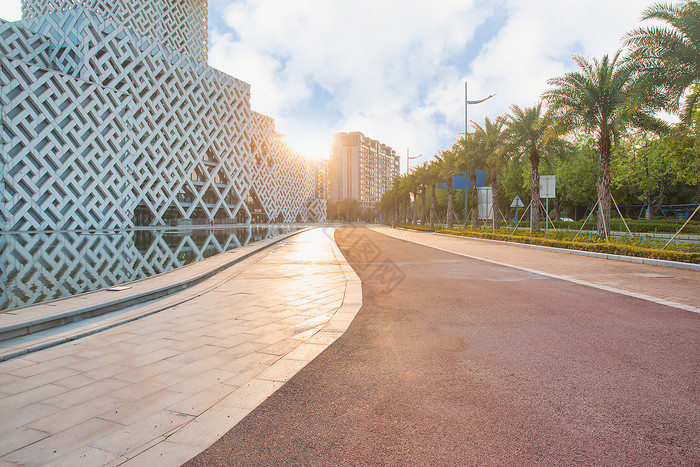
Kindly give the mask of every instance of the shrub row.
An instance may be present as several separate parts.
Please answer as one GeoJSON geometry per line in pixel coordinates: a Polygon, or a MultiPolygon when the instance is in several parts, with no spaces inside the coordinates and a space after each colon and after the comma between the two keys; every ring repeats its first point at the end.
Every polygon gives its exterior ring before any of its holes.
{"type": "MultiPolygon", "coordinates": [[[[615,243],[591,243],[534,237],[465,230],[439,230],[435,232],[449,235],[473,237],[544,246],[620,255],[649,258],[700,264],[700,253],[691,253],[687,252],[646,248],[630,245],[615,243]]],[[[411,229],[411,226],[404,226],[411,229]]]]}
{"type": "MultiPolygon", "coordinates": [[[[631,232],[638,233],[670,233],[675,234],[683,225],[686,221],[678,219],[658,220],[650,221],[634,219],[624,219],[631,232]]],[[[682,234],[693,235],[700,235],[700,222],[696,221],[691,221],[683,229],[682,234]]],[[[554,221],[555,228],[567,228],[577,230],[581,228],[583,221],[576,221],[572,222],[562,221],[554,221]]],[[[610,226],[611,230],[624,232],[627,230],[624,224],[620,218],[613,218],[610,222],[610,226]]],[[[586,229],[596,229],[596,221],[594,217],[586,223],[586,229]]],[[[520,227],[529,226],[528,222],[521,222],[520,227]]]]}
{"type": "Polygon", "coordinates": [[[437,229],[432,228],[428,226],[421,225],[401,224],[397,224],[396,227],[409,229],[412,230],[431,232],[433,232],[437,229]]]}

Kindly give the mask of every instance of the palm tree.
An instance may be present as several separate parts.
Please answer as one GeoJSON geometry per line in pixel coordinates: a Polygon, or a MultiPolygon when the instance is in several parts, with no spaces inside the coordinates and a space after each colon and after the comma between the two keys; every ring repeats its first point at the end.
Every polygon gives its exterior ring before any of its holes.
{"type": "Polygon", "coordinates": [[[574,55],[573,59],[580,69],[549,80],[548,84],[553,87],[543,93],[543,97],[549,104],[557,123],[558,130],[565,133],[580,130],[595,134],[599,153],[598,196],[598,236],[607,238],[610,233],[610,190],[611,176],[610,161],[614,139],[625,129],[631,126],[642,125],[655,119],[633,102],[631,96],[633,84],[632,76],[633,68],[627,64],[618,62],[619,50],[611,60],[606,54],[599,62],[596,58],[591,62],[579,55],[574,55]]]}
{"type": "Polygon", "coordinates": [[[444,150],[437,156],[440,178],[447,182],[447,227],[451,229],[454,225],[453,191],[453,177],[459,170],[459,159],[456,153],[452,150],[444,150]]]}
{"type": "Polygon", "coordinates": [[[623,41],[631,50],[628,59],[634,69],[635,79],[639,87],[637,95],[644,97],[640,105],[651,105],[673,112],[678,112],[686,123],[690,121],[691,115],[700,98],[700,3],[692,0],[677,4],[655,3],[642,12],[642,20],[662,21],[667,26],[650,26],[637,28],[627,34],[623,41]],[[685,103],[682,107],[679,100],[690,90],[686,97],[685,103]]]}
{"type": "Polygon", "coordinates": [[[399,187],[399,180],[395,179],[394,185],[389,192],[389,206],[391,210],[391,215],[392,223],[401,223],[400,212],[402,200],[402,194],[399,187]]]}
{"type": "MultiPolygon", "coordinates": [[[[469,172],[469,176],[472,183],[472,193],[471,195],[472,201],[469,214],[465,212],[465,216],[469,215],[472,220],[471,225],[474,229],[478,228],[478,191],[476,185],[476,175],[477,169],[482,167],[485,157],[481,143],[481,139],[473,134],[469,134],[453,145],[453,150],[457,153],[460,159],[460,163],[459,172],[469,172]]],[[[467,197],[466,182],[465,178],[465,197],[467,197]]]]}
{"type": "MultiPolygon", "coordinates": [[[[400,223],[400,212],[402,197],[400,185],[401,183],[400,177],[398,177],[393,179],[392,184],[392,188],[384,194],[387,196],[387,206],[391,211],[392,223],[400,223]]],[[[384,196],[381,198],[384,199],[384,196]]]]}
{"type": "Polygon", "coordinates": [[[416,182],[418,185],[418,190],[421,195],[422,204],[420,218],[420,224],[425,226],[426,216],[426,196],[428,164],[424,162],[422,165],[418,166],[414,169],[414,174],[416,178],[416,182]]]}
{"type": "Polygon", "coordinates": [[[439,164],[436,159],[428,163],[427,167],[426,180],[426,184],[431,186],[431,197],[429,221],[431,228],[434,228],[434,222],[436,218],[435,206],[436,202],[436,187],[440,180],[440,169],[439,164]]]}
{"type": "Polygon", "coordinates": [[[398,177],[398,190],[400,198],[400,211],[401,223],[410,223],[410,195],[411,189],[410,181],[407,174],[403,174],[398,177]]]}
{"type": "MultiPolygon", "coordinates": [[[[497,179],[498,171],[504,163],[505,147],[505,135],[503,131],[505,120],[503,117],[499,117],[492,121],[486,116],[483,127],[472,121],[471,124],[475,131],[472,135],[472,139],[474,142],[475,164],[481,166],[488,166],[490,174],[490,179],[492,191],[492,208],[494,228],[499,228],[499,217],[497,216],[498,206],[498,190],[497,179]]],[[[476,182],[476,167],[470,171],[470,178],[472,182],[473,198],[476,202],[477,197],[476,182]]],[[[478,207],[474,204],[472,218],[472,226],[475,227],[478,207]]]]}
{"type": "Polygon", "coordinates": [[[393,208],[393,193],[391,189],[384,192],[379,200],[376,205],[377,212],[384,215],[385,222],[389,222],[393,220],[389,215],[393,208]]]}
{"type": "Polygon", "coordinates": [[[510,148],[515,152],[521,155],[527,155],[532,168],[531,181],[531,196],[530,229],[533,234],[539,230],[540,213],[539,204],[539,166],[540,158],[549,152],[554,152],[556,146],[562,143],[551,135],[549,118],[542,113],[542,104],[539,103],[532,107],[522,108],[516,105],[512,105],[506,118],[508,127],[505,134],[510,148]]]}
{"type": "Polygon", "coordinates": [[[420,185],[417,177],[415,173],[408,173],[405,175],[408,192],[408,201],[411,208],[411,224],[416,226],[418,218],[417,215],[418,192],[420,185]],[[411,195],[413,195],[413,202],[411,202],[411,195]]]}

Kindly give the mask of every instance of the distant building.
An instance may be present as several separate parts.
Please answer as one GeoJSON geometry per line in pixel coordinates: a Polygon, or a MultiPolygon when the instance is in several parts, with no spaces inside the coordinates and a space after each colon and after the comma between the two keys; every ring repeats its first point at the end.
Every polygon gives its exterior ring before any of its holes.
{"type": "Polygon", "coordinates": [[[311,163],[314,173],[314,198],[319,199],[328,200],[330,195],[329,161],[328,159],[311,163]]]}
{"type": "Polygon", "coordinates": [[[309,161],[309,165],[313,173],[313,201],[309,204],[308,211],[308,218],[310,222],[325,223],[327,219],[326,214],[328,195],[329,197],[329,162],[327,159],[320,161],[309,161]]]}
{"type": "Polygon", "coordinates": [[[381,198],[383,194],[391,188],[393,179],[400,175],[400,158],[392,148],[368,137],[359,132],[336,133],[333,138],[329,168],[330,176],[330,200],[336,202],[342,200],[351,199],[359,201],[362,207],[372,209],[381,198]]]}

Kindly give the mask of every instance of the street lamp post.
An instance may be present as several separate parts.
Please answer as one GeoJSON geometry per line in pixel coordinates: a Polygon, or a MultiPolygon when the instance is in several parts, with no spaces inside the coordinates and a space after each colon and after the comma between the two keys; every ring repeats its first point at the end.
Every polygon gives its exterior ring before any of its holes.
{"type": "MultiPolygon", "coordinates": [[[[468,100],[468,89],[467,82],[465,82],[465,141],[468,135],[468,104],[478,104],[483,102],[495,96],[497,94],[492,94],[485,98],[471,101],[468,100]]],[[[465,200],[465,227],[467,227],[468,221],[468,207],[467,184],[467,171],[465,170],[465,190],[464,194],[465,200]]]]}
{"type": "MultiPolygon", "coordinates": [[[[422,154],[420,154],[416,156],[411,157],[410,154],[410,148],[407,147],[407,170],[406,174],[408,175],[410,172],[410,160],[416,159],[422,156],[422,154]]],[[[417,204],[417,197],[412,201],[417,204]]],[[[415,208],[417,209],[417,205],[415,208]]]]}
{"type": "Polygon", "coordinates": [[[422,156],[422,154],[420,154],[416,156],[411,157],[410,154],[410,148],[407,147],[407,174],[410,173],[410,167],[409,169],[410,160],[416,159],[422,156]]]}

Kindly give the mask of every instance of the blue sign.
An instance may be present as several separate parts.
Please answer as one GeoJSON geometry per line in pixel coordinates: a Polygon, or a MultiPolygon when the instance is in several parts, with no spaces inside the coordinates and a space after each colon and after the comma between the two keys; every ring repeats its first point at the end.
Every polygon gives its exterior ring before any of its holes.
{"type": "MultiPolygon", "coordinates": [[[[465,189],[465,175],[453,175],[453,189],[465,189]]],[[[476,180],[477,178],[476,185],[478,187],[485,187],[485,176],[484,171],[480,170],[476,170],[476,180]]],[[[447,183],[442,183],[437,185],[437,189],[447,189],[447,183]]],[[[472,185],[471,180],[467,179],[467,190],[472,189],[472,185]]]]}

